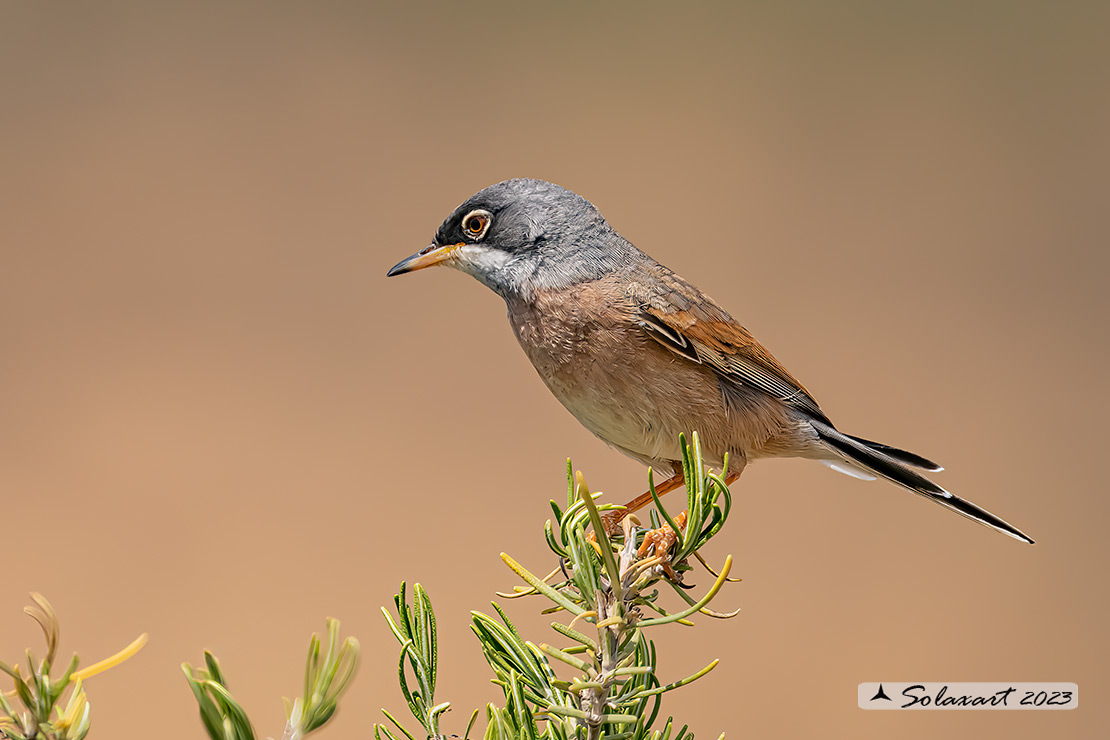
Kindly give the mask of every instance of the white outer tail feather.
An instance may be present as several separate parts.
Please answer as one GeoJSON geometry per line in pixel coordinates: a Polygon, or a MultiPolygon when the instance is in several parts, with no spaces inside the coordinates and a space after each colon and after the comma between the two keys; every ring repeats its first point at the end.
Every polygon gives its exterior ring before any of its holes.
{"type": "Polygon", "coordinates": [[[869,481],[873,481],[878,478],[861,468],[842,460],[820,460],[819,462],[835,471],[860,480],[869,481]]]}

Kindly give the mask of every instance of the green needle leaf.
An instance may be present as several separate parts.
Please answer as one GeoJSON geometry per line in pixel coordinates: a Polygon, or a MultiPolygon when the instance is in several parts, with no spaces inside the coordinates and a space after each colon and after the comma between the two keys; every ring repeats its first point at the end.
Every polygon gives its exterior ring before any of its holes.
{"type": "Polygon", "coordinates": [[[696,673],[688,677],[664,686],[638,692],[633,698],[638,699],[643,698],[657,694],[661,694],[691,683],[697,680],[712,671],[719,664],[719,659],[714,659],[711,663],[696,673]]]}
{"type": "Polygon", "coordinates": [[[639,628],[658,625],[676,621],[695,613],[708,604],[716,595],[725,582],[732,565],[732,556],[728,555],[719,576],[709,591],[700,601],[684,610],[664,617],[642,620],[638,623],[639,628]]]}
{"type": "Polygon", "coordinates": [[[586,610],[577,605],[525,569],[506,553],[501,553],[502,560],[519,576],[534,588],[565,609],[575,615],[583,614],[586,610]]]}

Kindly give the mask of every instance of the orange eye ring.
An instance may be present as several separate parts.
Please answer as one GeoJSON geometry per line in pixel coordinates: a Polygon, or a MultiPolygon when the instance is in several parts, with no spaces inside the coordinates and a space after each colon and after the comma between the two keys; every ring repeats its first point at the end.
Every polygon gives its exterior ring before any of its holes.
{"type": "Polygon", "coordinates": [[[462,228],[467,237],[474,239],[478,239],[485,235],[489,228],[492,220],[492,216],[489,212],[482,210],[476,210],[467,214],[462,220],[462,228]]]}

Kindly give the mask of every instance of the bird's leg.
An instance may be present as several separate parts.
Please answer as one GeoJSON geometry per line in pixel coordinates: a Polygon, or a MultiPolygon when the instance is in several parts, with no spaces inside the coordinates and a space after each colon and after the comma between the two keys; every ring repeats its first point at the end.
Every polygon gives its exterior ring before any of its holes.
{"type": "MultiPolygon", "coordinates": [[[[677,539],[677,535],[668,524],[657,529],[648,530],[638,552],[640,558],[655,554],[663,555],[677,539]]],[[[688,511],[684,509],[675,519],[675,523],[680,529],[684,528],[688,515],[688,511]]],[[[739,477],[739,473],[733,473],[725,478],[726,485],[730,485],[739,477]]],[[[657,493],[661,495],[662,491],[657,488],[657,493]]],[[[650,491],[647,495],[650,501],[650,491]]],[[[681,475],[675,477],[681,478],[681,475]]]]}
{"type": "MultiPolygon", "coordinates": [[[[605,530],[608,535],[614,535],[621,532],[621,522],[626,516],[643,508],[653,501],[650,489],[627,503],[623,511],[607,512],[601,516],[605,530]]],[[[659,497],[681,486],[684,482],[684,477],[680,469],[674,475],[655,487],[656,493],[659,497]]]]}
{"type": "MultiPolygon", "coordinates": [[[[663,557],[662,567],[666,575],[674,581],[681,582],[680,576],[673,570],[668,553],[672,545],[677,541],[678,535],[667,523],[659,528],[647,531],[637,554],[640,559],[657,555],[663,557]]],[[[684,509],[675,519],[675,523],[680,529],[684,529],[688,515],[688,511],[684,509]]],[[[730,485],[738,479],[740,473],[736,472],[726,476],[725,481],[726,485],[730,485]]],[[[683,477],[679,474],[665,482],[665,485],[683,477]]],[[[657,494],[662,495],[663,491],[657,488],[657,494]]],[[[678,486],[676,482],[668,491],[678,486]]],[[[633,503],[637,502],[644,497],[640,496],[633,503]]],[[[650,490],[646,495],[651,499],[650,490]]],[[[646,504],[640,503],[640,507],[646,504]]]]}
{"type": "MultiPolygon", "coordinates": [[[[628,503],[623,511],[607,512],[601,516],[607,534],[613,535],[621,532],[620,522],[629,514],[636,512],[652,502],[651,490],[649,490],[638,496],[628,503]]],[[[660,497],[679,487],[685,482],[682,471],[678,470],[674,475],[655,487],[656,494],[660,497]]],[[[725,481],[726,485],[730,485],[740,477],[740,471],[727,474],[725,481]]]]}

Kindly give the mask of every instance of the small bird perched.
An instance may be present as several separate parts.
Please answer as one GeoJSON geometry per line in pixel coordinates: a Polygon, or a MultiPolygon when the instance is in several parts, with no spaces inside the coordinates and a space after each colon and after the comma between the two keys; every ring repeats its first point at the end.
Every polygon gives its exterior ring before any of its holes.
{"type": "MultiPolygon", "coordinates": [[[[679,434],[698,430],[706,461],[720,468],[728,455],[727,482],[733,482],[752,459],[775,457],[799,457],[817,460],[840,472],[869,481],[881,476],[960,514],[1026,543],[1033,540],[995,515],[953,495],[916,471],[941,471],[941,466],[913,453],[839,432],[809,393],[752,335],[700,290],[623,239],[588,200],[557,185],[539,180],[513,179],[490,186],[465,201],[438,228],[433,243],[391,268],[388,277],[440,264],[470,274],[504,298],[516,338],[552,393],[590,432],[628,456],[673,475],[659,490],[671,490],[682,482],[679,434]]],[[[642,495],[630,507],[648,502],[642,495]]]]}

